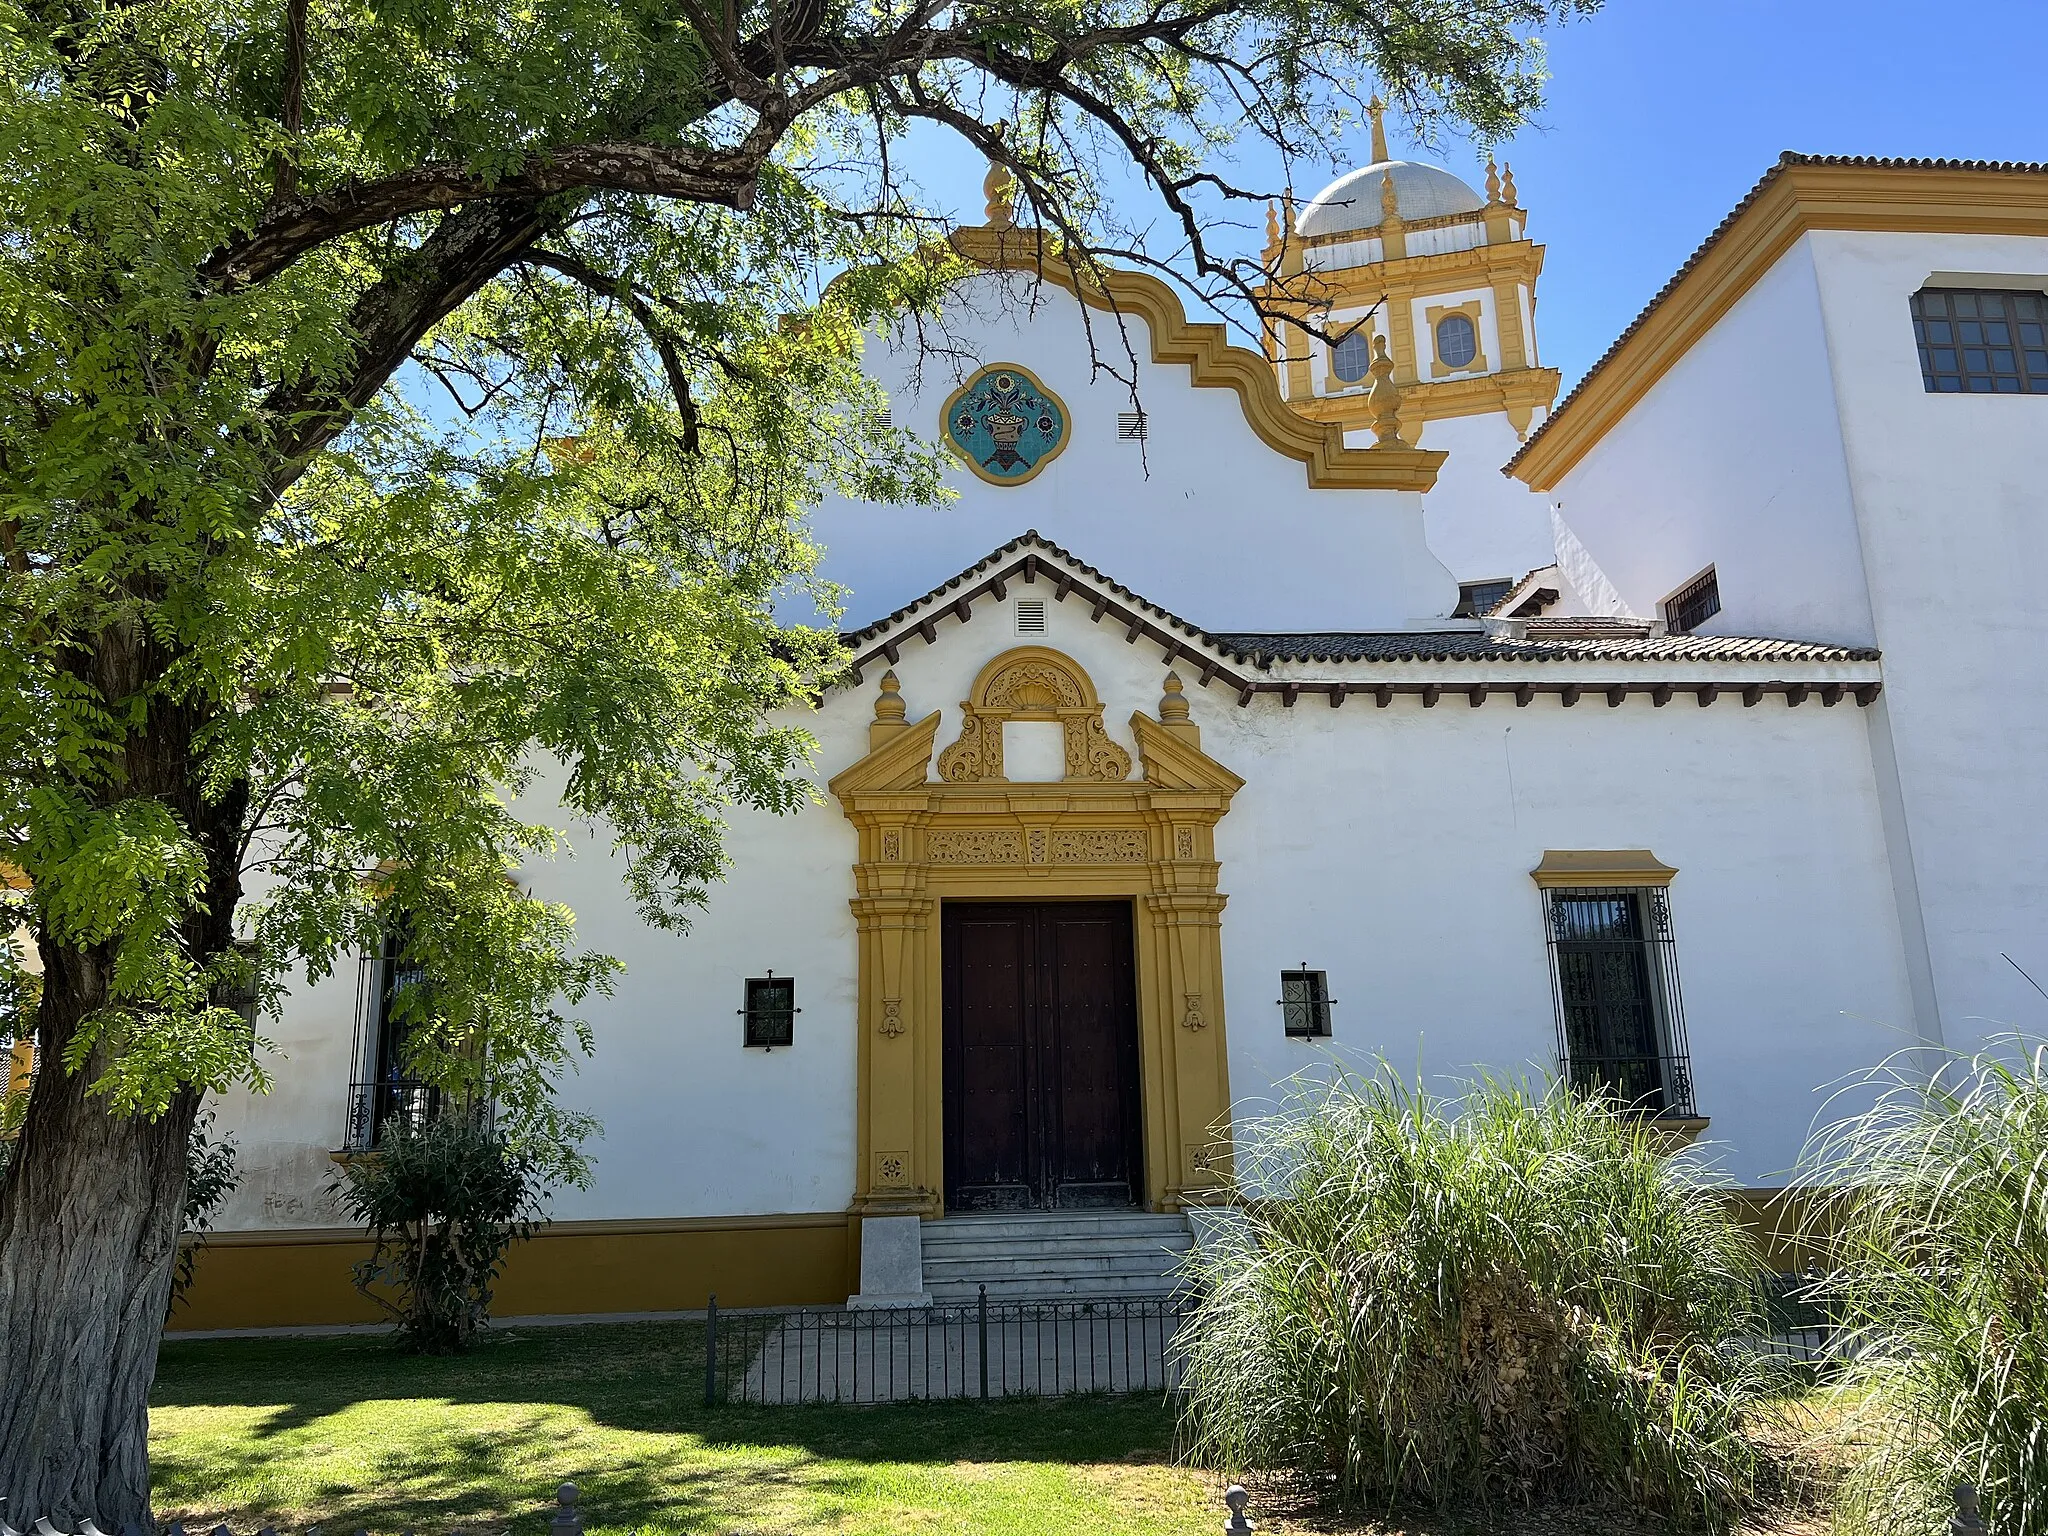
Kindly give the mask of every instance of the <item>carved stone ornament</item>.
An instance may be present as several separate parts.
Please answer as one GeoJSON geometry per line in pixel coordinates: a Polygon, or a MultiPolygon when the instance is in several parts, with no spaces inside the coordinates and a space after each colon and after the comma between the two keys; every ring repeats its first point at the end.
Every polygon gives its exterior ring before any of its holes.
{"type": "Polygon", "coordinates": [[[947,783],[1004,781],[1003,724],[1012,719],[1058,721],[1064,732],[1064,778],[1068,781],[1121,782],[1130,777],[1131,755],[1108,736],[1103,723],[1103,706],[1084,670],[1064,655],[1042,647],[1021,647],[999,656],[981,671],[970,697],[963,701],[960,737],[938,755],[938,776],[947,783]]]}
{"type": "Polygon", "coordinates": [[[885,1036],[893,1039],[903,1034],[906,1027],[902,1015],[902,999],[894,997],[887,997],[882,1000],[882,1016],[878,1026],[879,1032],[885,1036]]]}
{"type": "Polygon", "coordinates": [[[1185,995],[1185,1009],[1180,1022],[1183,1027],[1191,1031],[1199,1031],[1205,1027],[1207,1022],[1202,1009],[1202,998],[1200,993],[1189,993],[1185,995]]]}

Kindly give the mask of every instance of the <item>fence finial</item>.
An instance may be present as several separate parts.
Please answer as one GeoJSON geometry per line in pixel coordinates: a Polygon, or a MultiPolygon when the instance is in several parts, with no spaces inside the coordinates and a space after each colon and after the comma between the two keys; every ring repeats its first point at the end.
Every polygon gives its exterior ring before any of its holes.
{"type": "Polygon", "coordinates": [[[583,1536],[584,1528],[582,1517],[578,1508],[579,1490],[574,1483],[566,1482],[560,1485],[557,1494],[558,1508],[551,1521],[550,1528],[551,1536],[583,1536]]]}
{"type": "Polygon", "coordinates": [[[1949,1525],[1950,1536],[1983,1536],[1988,1531],[1980,1515],[1978,1490],[1970,1483],[1958,1483],[1954,1493],[1956,1512],[1949,1525]]]}
{"type": "Polygon", "coordinates": [[[1255,1531],[1256,1525],[1246,1517],[1245,1510],[1249,1502],[1249,1492],[1240,1484],[1231,1484],[1223,1497],[1230,1512],[1230,1517],[1223,1527],[1228,1536],[1240,1536],[1255,1531]]]}

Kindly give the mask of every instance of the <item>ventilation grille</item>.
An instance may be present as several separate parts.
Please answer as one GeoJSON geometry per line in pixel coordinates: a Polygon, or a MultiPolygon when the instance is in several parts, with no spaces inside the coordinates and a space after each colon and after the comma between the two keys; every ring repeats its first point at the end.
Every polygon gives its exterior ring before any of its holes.
{"type": "Polygon", "coordinates": [[[884,407],[864,412],[864,423],[871,432],[887,432],[893,430],[893,417],[891,408],[884,407]]]}
{"type": "Polygon", "coordinates": [[[1143,411],[1118,412],[1118,428],[1119,438],[1123,440],[1145,440],[1148,436],[1148,417],[1143,411]]]}
{"type": "Polygon", "coordinates": [[[1017,601],[1015,610],[1016,632],[1020,634],[1044,634],[1047,630],[1046,606],[1044,600],[1026,599],[1017,601]]]}

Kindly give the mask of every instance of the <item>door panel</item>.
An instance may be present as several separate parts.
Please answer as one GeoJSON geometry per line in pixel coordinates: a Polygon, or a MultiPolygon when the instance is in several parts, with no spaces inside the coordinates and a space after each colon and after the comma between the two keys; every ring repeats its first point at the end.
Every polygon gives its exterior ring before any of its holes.
{"type": "Polygon", "coordinates": [[[951,1210],[1125,1206],[1136,1204],[1141,1178],[1137,1036],[1130,911],[1123,903],[1049,903],[1035,906],[947,903],[943,912],[946,1198],[951,1210]]]}
{"type": "Polygon", "coordinates": [[[1029,1207],[1035,1176],[1030,1119],[1036,1064],[1032,1058],[1030,1020],[1034,1008],[1035,932],[1030,909],[988,907],[947,910],[943,931],[945,977],[946,1162],[950,1203],[967,1210],[1029,1207]]]}

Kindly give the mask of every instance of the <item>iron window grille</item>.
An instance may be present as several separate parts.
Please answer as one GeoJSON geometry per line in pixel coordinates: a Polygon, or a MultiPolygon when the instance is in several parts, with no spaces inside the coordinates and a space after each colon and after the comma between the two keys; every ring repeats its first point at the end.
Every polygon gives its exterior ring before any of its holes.
{"type": "Polygon", "coordinates": [[[443,1112],[443,1091],[411,1070],[408,1042],[411,1024],[398,1005],[411,992],[431,985],[428,970],[406,954],[406,925],[401,921],[387,927],[381,945],[364,953],[359,978],[353,1058],[357,1075],[350,1088],[344,1145],[351,1151],[373,1150],[393,1126],[419,1129],[443,1112]]]}
{"type": "Polygon", "coordinates": [[[2048,394],[2048,294],[2037,292],[1925,289],[1911,296],[1911,311],[1925,392],[2048,394]]]}
{"type": "Polygon", "coordinates": [[[1554,888],[1544,892],[1561,1067],[1568,1081],[1582,1092],[1608,1094],[1626,1108],[1658,1118],[1690,1118],[1696,1114],[1667,890],[1654,887],[1554,888]]]}
{"type": "Polygon", "coordinates": [[[1351,331],[1333,346],[1331,356],[1331,371],[1338,380],[1348,384],[1357,383],[1365,379],[1370,370],[1371,358],[1370,335],[1363,327],[1351,331]]]}
{"type": "Polygon", "coordinates": [[[794,1003],[794,978],[776,977],[771,970],[765,977],[745,979],[745,1007],[740,1011],[744,1018],[744,1047],[767,1049],[792,1046],[794,1017],[801,1011],[794,1003]]]}
{"type": "Polygon", "coordinates": [[[1515,584],[1511,579],[1500,578],[1461,583],[1459,601],[1451,616],[1471,618],[1483,616],[1509,594],[1515,584]]]}
{"type": "Polygon", "coordinates": [[[1285,1035],[1289,1038],[1328,1038],[1332,1033],[1332,1008],[1335,1001],[1329,997],[1326,971],[1303,969],[1281,971],[1281,1005],[1285,1035]]]}
{"type": "Polygon", "coordinates": [[[1721,611],[1717,572],[1711,567],[1678,590],[1664,605],[1667,631],[1673,634],[1691,634],[1702,624],[1721,611]]]}

